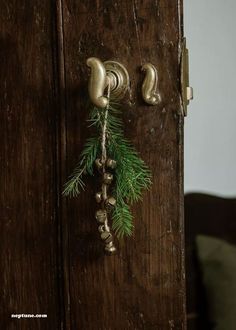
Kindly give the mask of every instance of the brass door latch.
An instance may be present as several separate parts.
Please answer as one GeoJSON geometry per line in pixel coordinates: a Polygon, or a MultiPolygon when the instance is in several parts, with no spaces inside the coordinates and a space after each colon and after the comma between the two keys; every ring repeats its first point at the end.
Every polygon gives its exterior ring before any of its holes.
{"type": "MultiPolygon", "coordinates": [[[[91,69],[91,73],[89,81],[89,95],[92,102],[95,106],[103,108],[107,106],[108,100],[104,93],[109,83],[110,85],[110,90],[112,97],[119,100],[122,99],[126,92],[129,87],[129,76],[127,71],[125,67],[120,63],[116,61],[107,61],[103,62],[99,59],[94,57],[87,58],[87,64],[91,69]]],[[[146,63],[141,68],[144,73],[145,71],[145,77],[142,86],[142,95],[143,99],[147,104],[151,105],[155,105],[159,103],[161,99],[158,89],[158,75],[157,70],[154,65],[150,63],[146,63]]]]}
{"type": "MultiPolygon", "coordinates": [[[[104,93],[109,83],[110,85],[110,90],[112,97],[119,100],[123,98],[129,86],[129,76],[127,70],[121,63],[114,61],[110,61],[102,62],[100,59],[93,57],[87,59],[87,64],[91,69],[91,73],[89,81],[89,93],[92,103],[99,108],[103,108],[107,106],[108,100],[104,93]]],[[[145,77],[142,86],[142,97],[145,102],[150,105],[156,105],[161,102],[161,98],[158,86],[158,75],[157,70],[154,65],[150,63],[147,63],[142,66],[142,69],[145,73],[145,77]]],[[[184,116],[187,116],[187,107],[189,103],[193,98],[193,89],[189,85],[189,71],[188,50],[186,47],[186,38],[183,38],[181,56],[181,96],[184,116]]]]}
{"type": "Polygon", "coordinates": [[[89,92],[90,98],[94,105],[98,107],[102,108],[106,107],[108,103],[108,98],[103,94],[108,85],[110,82],[111,93],[114,98],[118,99],[122,99],[129,86],[129,76],[127,71],[125,67],[121,63],[114,61],[110,61],[102,62],[100,59],[93,57],[87,59],[87,64],[91,69],[91,74],[89,82],[89,92]]]}
{"type": "Polygon", "coordinates": [[[181,95],[182,99],[183,111],[184,116],[187,116],[187,107],[192,99],[193,99],[193,88],[189,86],[189,55],[188,50],[186,47],[186,38],[183,38],[182,44],[181,59],[181,95]]]}

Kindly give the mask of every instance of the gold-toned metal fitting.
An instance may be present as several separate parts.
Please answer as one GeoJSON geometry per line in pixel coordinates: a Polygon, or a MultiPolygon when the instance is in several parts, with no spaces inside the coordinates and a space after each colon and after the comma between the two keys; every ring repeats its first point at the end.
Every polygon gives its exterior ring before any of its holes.
{"type": "Polygon", "coordinates": [[[157,89],[158,85],[158,74],[157,70],[154,65],[150,63],[147,63],[143,65],[141,69],[145,72],[145,77],[142,86],[142,96],[145,102],[150,105],[157,105],[161,100],[160,94],[159,93],[157,89]]]}
{"type": "Polygon", "coordinates": [[[107,245],[105,246],[105,250],[109,255],[110,253],[110,255],[115,253],[116,251],[116,249],[114,245],[111,246],[107,245]]]}
{"type": "Polygon", "coordinates": [[[106,166],[112,169],[116,169],[115,168],[117,164],[117,162],[115,160],[111,159],[107,159],[106,164],[106,166]]]}
{"type": "Polygon", "coordinates": [[[116,199],[115,198],[111,196],[112,197],[108,197],[105,202],[106,204],[107,205],[113,207],[116,205],[116,199]]]}
{"type": "Polygon", "coordinates": [[[104,231],[105,232],[101,233],[101,239],[105,241],[110,238],[112,238],[112,234],[110,232],[104,231]]]}
{"type": "Polygon", "coordinates": [[[107,61],[103,63],[100,59],[93,57],[87,59],[87,64],[91,69],[91,74],[89,82],[89,92],[90,98],[94,105],[100,108],[105,108],[108,104],[108,98],[104,96],[105,90],[110,83],[110,89],[111,95],[115,98],[120,99],[123,97],[129,86],[129,76],[127,71],[124,66],[120,63],[115,61],[107,61]]]}
{"type": "Polygon", "coordinates": [[[103,167],[102,160],[98,158],[95,160],[95,164],[97,168],[97,169],[101,169],[103,167]]]}
{"type": "Polygon", "coordinates": [[[105,239],[105,243],[107,244],[113,242],[113,236],[112,235],[110,236],[105,239]]]}
{"type": "Polygon", "coordinates": [[[110,61],[110,60],[104,62],[104,66],[105,68],[110,82],[111,92],[112,97],[116,99],[122,99],[124,96],[129,86],[129,76],[127,71],[125,67],[120,63],[116,61],[110,61]]]}
{"type": "Polygon", "coordinates": [[[113,174],[109,173],[104,173],[103,180],[105,184],[111,184],[111,183],[113,179],[113,174]]]}
{"type": "Polygon", "coordinates": [[[95,196],[96,202],[99,203],[102,201],[102,192],[97,192],[95,196]]]}
{"type": "Polygon", "coordinates": [[[184,116],[187,116],[187,108],[190,102],[193,98],[193,88],[189,86],[189,53],[187,48],[186,47],[186,38],[183,38],[182,45],[181,65],[181,94],[182,100],[183,112],[184,116]]]}
{"type": "Polygon", "coordinates": [[[92,57],[87,59],[87,65],[91,68],[91,72],[88,89],[89,91],[90,98],[94,105],[100,108],[104,108],[106,107],[108,103],[108,99],[104,95],[104,91],[107,85],[107,77],[105,68],[103,64],[98,58],[92,57]]]}
{"type": "Polygon", "coordinates": [[[105,222],[107,218],[107,214],[106,210],[99,209],[101,210],[97,210],[95,215],[96,219],[99,223],[103,223],[105,222]]]}
{"type": "Polygon", "coordinates": [[[110,247],[114,246],[114,244],[112,240],[111,242],[106,243],[107,248],[108,247],[110,247]]]}
{"type": "Polygon", "coordinates": [[[99,233],[103,233],[105,230],[104,225],[100,225],[98,228],[99,233]]]}

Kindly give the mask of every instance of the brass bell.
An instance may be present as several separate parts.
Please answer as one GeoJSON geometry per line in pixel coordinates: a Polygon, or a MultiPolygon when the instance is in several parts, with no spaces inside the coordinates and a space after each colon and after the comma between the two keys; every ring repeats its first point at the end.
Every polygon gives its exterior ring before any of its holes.
{"type": "Polygon", "coordinates": [[[107,205],[111,207],[114,207],[116,204],[116,199],[113,197],[108,197],[105,202],[106,204],[107,205]]]}
{"type": "Polygon", "coordinates": [[[111,183],[113,179],[113,174],[109,173],[104,173],[103,180],[105,184],[111,184],[111,183]]]}
{"type": "Polygon", "coordinates": [[[106,164],[106,166],[112,169],[115,169],[117,162],[115,160],[111,159],[107,159],[106,164]]]}
{"type": "Polygon", "coordinates": [[[96,211],[95,218],[96,216],[96,219],[98,222],[103,224],[106,220],[107,218],[107,214],[106,210],[105,210],[99,209],[101,210],[96,211]]]}
{"type": "Polygon", "coordinates": [[[116,249],[113,243],[114,242],[112,242],[108,243],[105,247],[105,251],[110,254],[114,254],[116,251],[116,249]]]}
{"type": "Polygon", "coordinates": [[[96,202],[99,203],[102,201],[102,192],[97,192],[95,196],[96,202]]]}
{"type": "Polygon", "coordinates": [[[103,233],[105,231],[104,226],[105,225],[100,225],[98,228],[99,233],[103,233]]]}
{"type": "Polygon", "coordinates": [[[112,235],[108,237],[105,241],[106,244],[112,242],[113,240],[113,236],[112,235]]]}
{"type": "Polygon", "coordinates": [[[102,234],[101,232],[101,238],[104,242],[105,240],[105,243],[109,243],[112,242],[113,238],[111,233],[106,231],[105,230],[102,234]]]}
{"type": "Polygon", "coordinates": [[[95,164],[98,170],[101,169],[102,169],[103,165],[101,159],[97,158],[95,161],[95,164]]]}
{"type": "Polygon", "coordinates": [[[111,242],[106,245],[109,247],[113,246],[113,242],[111,242]]]}

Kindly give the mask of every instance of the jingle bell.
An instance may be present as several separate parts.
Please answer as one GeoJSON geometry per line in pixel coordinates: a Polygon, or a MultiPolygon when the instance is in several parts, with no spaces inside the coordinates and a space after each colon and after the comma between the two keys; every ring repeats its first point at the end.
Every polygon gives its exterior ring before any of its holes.
{"type": "Polygon", "coordinates": [[[99,203],[102,201],[102,192],[97,192],[95,196],[96,202],[99,203]]]}
{"type": "Polygon", "coordinates": [[[107,214],[106,210],[105,210],[99,209],[101,210],[96,211],[95,218],[96,216],[96,219],[98,222],[103,224],[106,220],[107,218],[107,214]]]}
{"type": "Polygon", "coordinates": [[[114,207],[116,204],[116,199],[113,197],[108,197],[105,202],[107,206],[114,207]]]}
{"type": "Polygon", "coordinates": [[[105,230],[102,234],[101,232],[101,238],[104,242],[105,240],[105,243],[109,243],[112,242],[113,238],[111,233],[106,231],[105,230]]]}
{"type": "Polygon", "coordinates": [[[106,164],[106,166],[112,169],[115,169],[117,162],[115,160],[111,159],[107,159],[106,164]]]}
{"type": "Polygon", "coordinates": [[[103,166],[101,159],[97,158],[95,161],[95,164],[98,170],[102,168],[103,166]]]}
{"type": "Polygon", "coordinates": [[[108,243],[105,247],[105,251],[109,254],[114,254],[116,251],[116,249],[114,245],[113,246],[113,242],[108,243]]]}
{"type": "Polygon", "coordinates": [[[99,233],[103,233],[105,230],[104,225],[100,225],[98,228],[99,233]]]}
{"type": "Polygon", "coordinates": [[[111,183],[113,179],[113,175],[110,173],[104,173],[103,180],[105,184],[111,184],[111,183]]]}

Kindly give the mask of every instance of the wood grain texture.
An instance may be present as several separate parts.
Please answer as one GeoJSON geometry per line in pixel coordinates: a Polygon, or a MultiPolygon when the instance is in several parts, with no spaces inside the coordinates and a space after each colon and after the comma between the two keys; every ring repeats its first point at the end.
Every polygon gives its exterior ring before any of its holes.
{"type": "Polygon", "coordinates": [[[0,244],[0,304],[1,308],[0,329],[15,330],[60,329],[60,324],[58,269],[58,226],[56,216],[56,173],[55,166],[56,144],[55,125],[56,119],[55,88],[55,78],[53,72],[53,46],[55,42],[53,28],[53,16],[55,12],[48,0],[18,1],[1,1],[0,8],[1,75],[0,82],[1,104],[0,122],[1,126],[1,208],[0,231],[1,235],[0,244]],[[19,314],[48,314],[47,319],[11,319],[12,313],[19,314]]]}
{"type": "Polygon", "coordinates": [[[31,2],[10,0],[1,2],[0,24],[1,60],[2,67],[0,84],[1,102],[1,160],[0,283],[0,328],[9,330],[66,329],[102,329],[185,329],[185,306],[183,228],[183,191],[182,178],[183,122],[179,90],[180,43],[182,36],[182,1],[147,0],[131,1],[77,1],[73,0],[41,1],[35,0],[31,2]],[[89,71],[85,64],[89,56],[96,56],[104,60],[112,59],[120,61],[127,67],[131,80],[131,88],[124,103],[124,117],[126,133],[151,169],[153,174],[153,185],[151,191],[144,194],[144,200],[133,208],[136,227],[134,237],[120,244],[118,255],[111,257],[104,257],[94,217],[95,206],[94,197],[97,188],[92,179],[87,179],[88,189],[76,200],[61,199],[61,186],[75,164],[89,131],[87,127],[87,90],[89,71]],[[162,103],[155,107],[146,106],[141,98],[141,87],[143,76],[139,67],[146,62],[151,62],[158,68],[162,103]],[[47,319],[10,319],[12,313],[47,314],[47,319]]]}
{"type": "Polygon", "coordinates": [[[183,186],[182,182],[183,122],[179,89],[180,59],[180,43],[182,36],[181,2],[174,0],[164,1],[138,0],[134,1],[78,0],[63,0],[63,16],[66,104],[67,152],[62,159],[67,165],[66,175],[70,173],[76,162],[89,132],[86,121],[88,113],[87,104],[87,90],[89,71],[85,64],[88,57],[94,56],[104,60],[117,60],[124,64],[129,72],[131,80],[131,89],[124,103],[124,117],[126,133],[151,169],[153,174],[153,185],[150,192],[144,193],[143,201],[133,207],[135,230],[134,237],[120,244],[118,255],[105,258],[100,241],[94,216],[95,209],[94,194],[97,188],[94,179],[88,179],[86,192],[82,193],[78,199],[70,201],[64,205],[63,227],[68,235],[68,260],[69,274],[67,281],[70,298],[70,324],[68,329],[97,329],[101,330],[120,329],[156,329],[160,330],[185,329],[185,306],[183,224],[183,186]],[[141,98],[141,85],[143,78],[139,67],[146,62],[152,62],[158,69],[160,82],[161,104],[154,107],[146,106],[141,98]]]}

